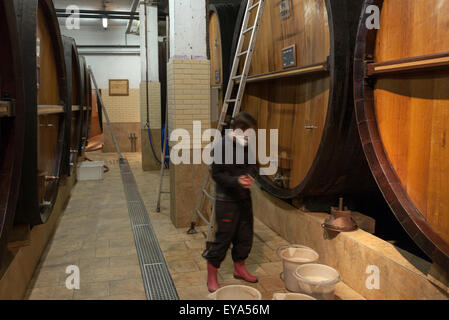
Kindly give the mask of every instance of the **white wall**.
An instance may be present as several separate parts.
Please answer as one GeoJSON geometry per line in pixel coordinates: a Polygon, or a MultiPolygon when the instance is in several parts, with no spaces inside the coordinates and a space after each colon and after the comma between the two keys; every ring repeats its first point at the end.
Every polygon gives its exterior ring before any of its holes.
{"type": "Polygon", "coordinates": [[[189,59],[206,58],[207,54],[206,47],[206,9],[205,0],[170,0],[169,4],[170,26],[170,58],[185,58],[189,59]]]}
{"type": "MultiPolygon", "coordinates": [[[[158,10],[157,6],[152,6],[150,5],[146,7],[147,9],[147,22],[146,29],[145,27],[145,23],[141,23],[140,31],[141,45],[140,56],[141,54],[141,81],[143,82],[147,81],[146,77],[147,65],[148,67],[148,81],[153,82],[159,82],[159,54],[158,31],[158,10]],[[148,54],[146,53],[145,42],[145,29],[147,30],[147,36],[148,54]]],[[[140,21],[145,21],[145,6],[141,3],[139,13],[140,17],[140,21]]]]}
{"type": "MultiPolygon", "coordinates": [[[[90,65],[93,71],[100,89],[107,89],[109,86],[109,79],[129,79],[130,89],[137,89],[140,87],[141,75],[141,63],[139,53],[139,48],[135,49],[112,49],[94,48],[84,49],[80,48],[80,54],[86,53],[85,55],[88,65],[90,65]]],[[[74,38],[78,45],[140,45],[139,36],[133,35],[129,35],[125,36],[126,27],[122,26],[109,26],[107,30],[103,30],[100,19],[97,25],[81,25],[80,30],[70,30],[65,27],[64,19],[60,19],[61,34],[74,38]]]]}

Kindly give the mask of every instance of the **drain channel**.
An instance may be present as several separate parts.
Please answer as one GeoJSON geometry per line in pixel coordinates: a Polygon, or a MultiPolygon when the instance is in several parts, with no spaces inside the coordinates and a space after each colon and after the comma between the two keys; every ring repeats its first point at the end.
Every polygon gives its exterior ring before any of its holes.
{"type": "Polygon", "coordinates": [[[143,279],[146,295],[148,300],[180,300],[178,295],[156,236],[146,209],[141,197],[133,174],[127,160],[122,158],[120,161],[120,169],[125,192],[130,220],[132,228],[143,279]]]}

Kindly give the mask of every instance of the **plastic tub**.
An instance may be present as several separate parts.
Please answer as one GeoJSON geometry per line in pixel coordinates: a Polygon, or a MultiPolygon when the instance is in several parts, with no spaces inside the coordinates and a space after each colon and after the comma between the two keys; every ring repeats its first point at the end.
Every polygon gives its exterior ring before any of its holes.
{"type": "Polygon", "coordinates": [[[294,275],[302,292],[312,296],[320,300],[335,300],[334,290],[335,292],[335,286],[340,280],[340,276],[337,270],[325,265],[319,264],[304,264],[297,268],[294,275]]]}
{"type": "Polygon", "coordinates": [[[79,163],[77,167],[77,181],[82,181],[103,180],[104,176],[104,162],[102,161],[86,161],[79,163]]]}
{"type": "Polygon", "coordinates": [[[229,285],[231,286],[226,286],[219,289],[215,292],[209,295],[208,298],[215,300],[261,300],[262,296],[260,292],[256,289],[248,286],[238,285],[229,285]]]}
{"type": "MultiPolygon", "coordinates": [[[[283,279],[287,290],[294,293],[299,293],[300,290],[297,279],[295,278],[294,274],[298,266],[304,264],[316,262],[320,256],[314,250],[308,247],[300,245],[290,245],[288,246],[284,246],[277,249],[278,256],[282,259],[283,263],[283,279]]],[[[282,273],[281,276],[282,279],[282,273]]]]}
{"type": "Polygon", "coordinates": [[[275,293],[272,300],[305,300],[317,300],[317,299],[308,295],[296,293],[275,293]]]}

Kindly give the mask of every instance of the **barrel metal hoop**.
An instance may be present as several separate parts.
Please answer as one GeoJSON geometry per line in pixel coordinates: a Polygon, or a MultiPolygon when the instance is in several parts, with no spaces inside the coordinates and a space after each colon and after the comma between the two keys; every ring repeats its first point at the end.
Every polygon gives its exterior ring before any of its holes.
{"type": "Polygon", "coordinates": [[[14,117],[15,115],[15,100],[11,99],[5,100],[7,99],[3,100],[0,100],[0,118],[9,117],[14,117]]]}

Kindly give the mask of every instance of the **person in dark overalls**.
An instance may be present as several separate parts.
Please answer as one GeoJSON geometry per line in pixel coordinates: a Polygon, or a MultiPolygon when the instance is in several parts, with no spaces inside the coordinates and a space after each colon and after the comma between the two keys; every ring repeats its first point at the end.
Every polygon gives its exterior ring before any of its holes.
{"type": "Polygon", "coordinates": [[[242,111],[233,121],[231,126],[234,131],[226,134],[214,149],[214,161],[212,165],[212,176],[216,184],[216,200],[215,204],[217,229],[214,241],[208,250],[204,252],[203,256],[207,261],[208,278],[207,283],[210,292],[214,292],[220,288],[217,279],[217,272],[226,255],[227,251],[232,243],[232,258],[234,262],[234,277],[254,284],[259,280],[247,271],[245,264],[251,250],[253,242],[253,215],[250,189],[254,182],[254,177],[257,173],[258,168],[256,164],[250,164],[249,157],[248,137],[246,134],[248,129],[256,129],[258,123],[251,115],[242,111]],[[239,164],[237,155],[239,151],[244,153],[244,162],[239,164]],[[233,151],[231,159],[226,149],[227,143],[233,151]],[[221,148],[221,155],[217,155],[217,148],[221,148]],[[217,159],[221,158],[221,163],[217,159]],[[231,162],[233,164],[225,164],[231,162]]]}

